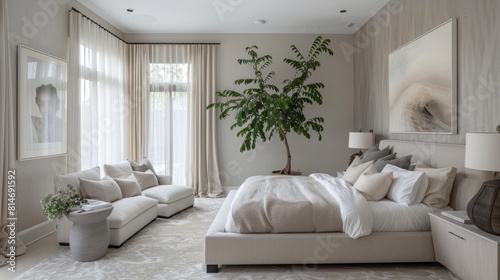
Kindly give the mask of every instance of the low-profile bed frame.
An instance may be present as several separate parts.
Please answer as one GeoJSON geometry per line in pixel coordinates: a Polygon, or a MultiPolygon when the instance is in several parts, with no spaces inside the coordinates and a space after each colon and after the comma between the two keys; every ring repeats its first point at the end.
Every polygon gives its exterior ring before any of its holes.
{"type": "MultiPolygon", "coordinates": [[[[225,232],[224,228],[231,204],[236,191],[231,191],[226,198],[205,237],[205,261],[207,272],[212,273],[218,272],[220,265],[275,264],[307,264],[305,265],[344,263],[382,263],[405,262],[435,262],[435,258],[432,240],[431,231],[411,232],[372,232],[369,236],[353,239],[341,232],[317,233],[255,234],[244,234],[225,232]]],[[[492,178],[492,173],[473,170],[464,168],[465,145],[443,144],[389,140],[382,140],[378,146],[382,147],[391,146],[393,152],[401,156],[412,154],[412,162],[419,160],[434,168],[448,167],[452,166],[457,168],[457,174],[454,183],[449,205],[454,209],[465,210],[468,202],[476,193],[484,180],[492,178]]]]}

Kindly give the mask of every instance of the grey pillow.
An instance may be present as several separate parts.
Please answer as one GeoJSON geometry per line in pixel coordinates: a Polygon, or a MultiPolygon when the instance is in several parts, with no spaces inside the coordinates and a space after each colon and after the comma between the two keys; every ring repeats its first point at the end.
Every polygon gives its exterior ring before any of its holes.
{"type": "Polygon", "coordinates": [[[389,164],[408,170],[410,166],[412,155],[408,155],[402,157],[390,159],[384,159],[382,158],[377,161],[374,165],[378,172],[381,172],[386,165],[389,164]]]}
{"type": "Polygon", "coordinates": [[[134,172],[135,171],[145,172],[149,169],[150,170],[156,175],[156,172],[152,164],[148,158],[145,158],[139,162],[131,161],[133,160],[128,160],[134,172]]]}
{"type": "Polygon", "coordinates": [[[375,146],[371,148],[364,153],[361,158],[362,162],[367,162],[372,161],[376,162],[379,159],[386,156],[390,153],[390,147],[388,146],[381,150],[376,146],[375,146]]]}

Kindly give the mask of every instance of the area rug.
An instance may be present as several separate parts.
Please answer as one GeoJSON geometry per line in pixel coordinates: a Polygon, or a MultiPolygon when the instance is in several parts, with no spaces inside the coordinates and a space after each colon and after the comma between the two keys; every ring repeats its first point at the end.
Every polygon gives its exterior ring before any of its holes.
{"type": "Polygon", "coordinates": [[[197,198],[194,207],[186,210],[168,219],[157,219],[126,242],[120,249],[109,249],[105,257],[94,262],[82,263],[74,261],[69,247],[60,247],[59,251],[45,260],[19,276],[15,279],[117,279],[235,279],[243,280],[264,279],[303,279],[307,280],[326,279],[453,279],[460,279],[438,263],[414,264],[322,265],[313,267],[297,265],[269,266],[223,266],[220,272],[216,274],[208,274],[204,272],[204,236],[222,203],[224,198],[197,198]]]}

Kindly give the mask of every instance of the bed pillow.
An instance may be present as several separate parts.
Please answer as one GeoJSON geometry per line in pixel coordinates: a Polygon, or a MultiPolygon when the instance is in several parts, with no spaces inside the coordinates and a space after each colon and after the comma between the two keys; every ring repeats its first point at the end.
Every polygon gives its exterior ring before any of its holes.
{"type": "Polygon", "coordinates": [[[425,163],[418,161],[415,167],[415,170],[422,171],[427,175],[428,179],[428,188],[424,198],[422,202],[432,207],[442,208],[448,205],[450,198],[450,196],[457,170],[455,167],[439,168],[432,168],[426,165],[425,163]]]}
{"type": "Polygon", "coordinates": [[[134,175],[135,174],[133,174],[128,177],[124,179],[121,179],[117,178],[113,180],[118,184],[118,185],[121,191],[122,195],[123,198],[137,196],[137,195],[141,195],[141,188],[134,175]]]}
{"type": "Polygon", "coordinates": [[[111,202],[118,200],[122,198],[122,194],[118,185],[114,180],[110,179],[106,179],[97,181],[79,178],[81,191],[84,198],[100,200],[100,201],[111,202]]]}
{"type": "Polygon", "coordinates": [[[390,155],[390,147],[388,146],[381,150],[380,151],[377,145],[375,145],[375,146],[366,151],[361,157],[362,162],[367,162],[372,161],[374,162],[381,158],[387,156],[389,153],[390,155]]]}
{"type": "Polygon", "coordinates": [[[406,170],[390,164],[387,164],[381,172],[393,172],[393,181],[386,197],[389,199],[407,206],[409,206],[420,203],[423,201],[428,185],[428,181],[427,177],[425,173],[421,171],[412,171],[406,170]]]}
{"type": "Polygon", "coordinates": [[[342,178],[348,182],[352,185],[354,185],[356,181],[365,170],[372,165],[373,165],[373,161],[365,162],[363,163],[359,157],[356,157],[351,164],[347,169],[344,174],[342,178]]]}
{"type": "Polygon", "coordinates": [[[395,158],[395,154],[391,154],[376,161],[374,165],[378,172],[381,172],[386,165],[389,164],[408,170],[410,166],[412,155],[402,156],[404,157],[395,158]],[[394,158],[390,158],[391,155],[394,155],[394,158]]]}
{"type": "Polygon", "coordinates": [[[373,164],[368,169],[363,172],[356,182],[353,187],[357,190],[369,201],[377,201],[383,199],[387,194],[391,186],[393,179],[393,173],[389,172],[379,173],[375,168],[373,164]]]}
{"type": "Polygon", "coordinates": [[[146,172],[136,171],[133,172],[136,179],[141,189],[142,191],[151,187],[158,186],[159,184],[156,176],[152,171],[148,169],[146,172]]]}

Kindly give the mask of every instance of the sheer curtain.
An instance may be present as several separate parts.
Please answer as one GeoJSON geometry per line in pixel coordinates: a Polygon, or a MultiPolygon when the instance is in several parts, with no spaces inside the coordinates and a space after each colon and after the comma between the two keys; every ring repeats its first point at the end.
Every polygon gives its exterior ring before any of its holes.
{"type": "MultiPolygon", "coordinates": [[[[0,5],[0,100],[0,183],[0,222],[1,226],[0,235],[0,253],[5,256],[10,252],[10,247],[14,244],[8,244],[7,239],[8,236],[6,226],[8,222],[8,218],[15,218],[15,215],[8,214],[8,197],[9,182],[16,182],[12,179],[18,174],[15,174],[15,135],[16,131],[14,127],[14,98],[12,85],[13,81],[11,73],[11,58],[9,37],[7,0],[1,0],[0,5]]],[[[16,255],[22,254],[27,250],[19,238],[16,238],[16,255]]],[[[0,266],[5,265],[7,260],[0,260],[0,266]]],[[[15,183],[9,185],[15,187],[15,183]]]]}
{"type": "Polygon", "coordinates": [[[217,117],[213,110],[205,110],[208,104],[215,101],[215,62],[216,46],[199,44],[187,45],[159,45],[150,45],[149,86],[150,84],[149,96],[145,105],[149,113],[148,118],[148,156],[156,168],[167,174],[172,176],[173,184],[187,185],[193,188],[196,195],[216,197],[223,195],[218,171],[216,145],[216,130],[215,125],[217,117]]]}
{"type": "Polygon", "coordinates": [[[148,138],[148,157],[159,172],[164,174],[171,175],[173,184],[186,185],[187,133],[188,105],[188,86],[191,82],[187,46],[183,45],[150,45],[149,80],[149,97],[145,105],[149,113],[148,118],[149,129],[148,138]]]}
{"type": "Polygon", "coordinates": [[[73,59],[79,58],[70,63],[80,65],[73,69],[78,72],[72,74],[79,79],[75,84],[76,92],[79,92],[79,130],[80,134],[79,145],[81,169],[86,169],[98,165],[120,161],[126,158],[126,137],[124,125],[128,109],[125,102],[125,72],[127,57],[127,44],[120,40],[79,13],[72,11],[70,17],[72,26],[71,31],[71,45],[72,51],[78,51],[78,56],[72,55],[73,59]]]}

